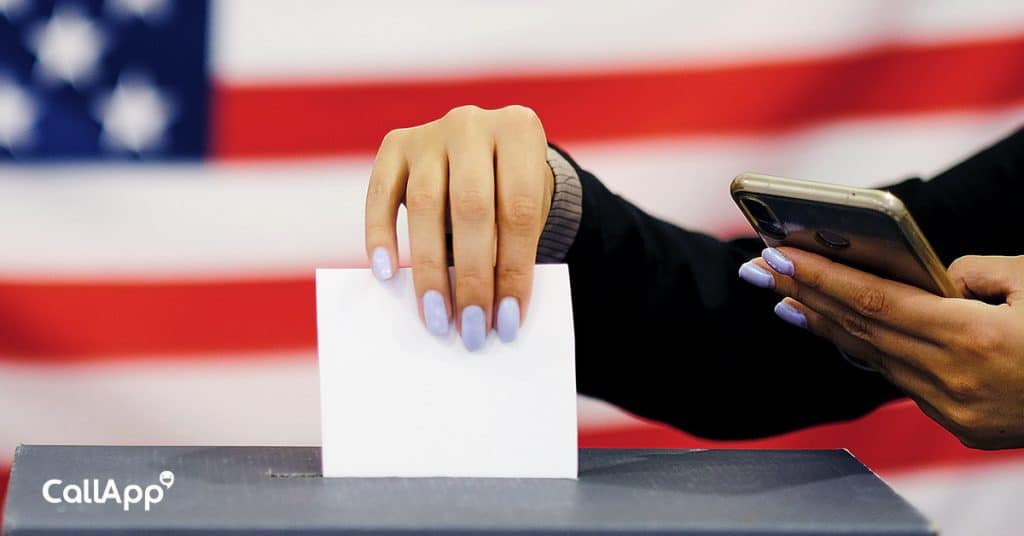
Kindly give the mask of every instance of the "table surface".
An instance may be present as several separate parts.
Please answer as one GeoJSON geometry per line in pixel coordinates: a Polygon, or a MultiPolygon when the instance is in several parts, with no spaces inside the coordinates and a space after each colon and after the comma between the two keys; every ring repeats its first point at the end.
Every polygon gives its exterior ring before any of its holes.
{"type": "Polygon", "coordinates": [[[56,534],[69,531],[180,533],[348,533],[465,535],[471,533],[529,534],[574,533],[688,535],[737,534],[777,535],[788,534],[896,535],[936,534],[930,523],[846,451],[789,451],[581,449],[579,480],[426,478],[422,479],[325,479],[320,477],[320,449],[311,447],[199,447],[21,446],[13,464],[4,522],[4,534],[56,534]],[[42,487],[50,478],[63,480],[51,493],[59,496],[64,485],[98,478],[101,493],[110,477],[120,490],[131,484],[156,485],[162,471],[173,471],[174,482],[147,513],[139,503],[125,513],[121,504],[52,504],[43,500],[42,487]]]}

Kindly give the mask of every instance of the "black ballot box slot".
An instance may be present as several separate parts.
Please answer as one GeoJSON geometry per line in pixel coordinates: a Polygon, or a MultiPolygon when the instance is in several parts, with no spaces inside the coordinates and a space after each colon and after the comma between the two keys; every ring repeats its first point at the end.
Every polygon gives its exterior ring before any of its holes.
{"type": "Polygon", "coordinates": [[[4,519],[4,534],[12,536],[54,534],[358,534],[362,536],[421,534],[453,536],[559,534],[646,535],[932,535],[936,529],[917,511],[846,451],[581,449],[579,479],[322,478],[319,447],[19,446],[12,470],[4,519]]]}

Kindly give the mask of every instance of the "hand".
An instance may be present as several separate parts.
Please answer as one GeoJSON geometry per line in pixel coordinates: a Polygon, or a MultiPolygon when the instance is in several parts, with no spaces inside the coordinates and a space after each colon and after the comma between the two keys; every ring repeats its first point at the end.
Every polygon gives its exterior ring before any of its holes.
{"type": "Polygon", "coordinates": [[[453,109],[442,118],[420,126],[390,131],[384,138],[373,166],[366,201],[365,244],[375,275],[382,280],[389,279],[397,268],[396,218],[400,203],[407,205],[413,276],[422,318],[431,334],[447,335],[452,308],[446,242],[446,226],[450,225],[453,237],[456,323],[467,349],[480,349],[492,324],[506,343],[514,338],[527,309],[539,239],[550,208],[554,179],[546,159],[547,144],[542,125],[534,111],[520,105],[489,111],[472,105],[453,109]],[[497,313],[492,313],[494,301],[498,301],[497,313]]]}
{"type": "Polygon", "coordinates": [[[781,318],[830,340],[850,354],[869,363],[910,396],[927,415],[945,427],[969,447],[987,449],[1024,447],[1024,257],[962,257],[951,265],[948,272],[968,299],[943,298],[915,287],[871,275],[831,261],[820,256],[792,248],[769,249],[741,268],[741,277],[760,286],[769,286],[785,297],[774,309],[781,318]]]}

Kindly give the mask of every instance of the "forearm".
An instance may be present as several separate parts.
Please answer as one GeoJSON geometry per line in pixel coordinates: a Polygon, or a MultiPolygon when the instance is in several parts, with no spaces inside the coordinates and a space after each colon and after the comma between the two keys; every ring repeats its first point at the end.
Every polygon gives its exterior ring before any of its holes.
{"type": "MultiPolygon", "coordinates": [[[[757,238],[724,242],[657,220],[607,190],[596,178],[572,163],[582,185],[581,221],[565,260],[570,264],[577,343],[579,391],[604,398],[646,417],[661,420],[700,435],[715,437],[755,437],[825,422],[857,417],[902,394],[878,374],[857,370],[839,356],[833,344],[781,322],[772,315],[773,294],[741,283],[735,275],[740,265],[758,253],[763,244],[757,238]]],[[[965,254],[1014,255],[1024,252],[1024,233],[1008,223],[1019,212],[1024,193],[1024,131],[1020,131],[927,182],[914,179],[887,188],[904,201],[945,263],[965,254]]]]}
{"type": "Polygon", "coordinates": [[[856,370],[843,360],[832,345],[777,320],[772,313],[773,294],[741,283],[736,276],[739,265],[757,255],[763,245],[757,238],[723,242],[702,234],[687,231],[652,217],[607,190],[595,177],[576,166],[582,186],[582,220],[566,260],[570,265],[577,346],[578,385],[581,392],[609,400],[644,417],[664,421],[699,435],[724,438],[757,437],[819,423],[857,417],[899,394],[876,374],[856,370]]]}
{"type": "Polygon", "coordinates": [[[947,265],[957,258],[968,254],[991,255],[1018,255],[1024,252],[1024,235],[1018,222],[1024,201],[1024,130],[1020,130],[928,181],[913,179],[887,188],[904,202],[939,256],[947,265]]]}

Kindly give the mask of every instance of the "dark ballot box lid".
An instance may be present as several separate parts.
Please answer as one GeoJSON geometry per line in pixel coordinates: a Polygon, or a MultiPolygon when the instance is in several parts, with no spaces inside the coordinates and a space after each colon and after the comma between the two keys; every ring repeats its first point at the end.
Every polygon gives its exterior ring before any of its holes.
{"type": "Polygon", "coordinates": [[[12,536],[61,533],[250,534],[264,533],[389,535],[419,533],[438,535],[501,534],[713,535],[726,534],[917,535],[936,534],[930,523],[846,451],[641,450],[581,449],[579,480],[422,478],[326,479],[320,477],[320,449],[305,447],[24,446],[18,447],[12,471],[4,519],[4,533],[12,536]],[[105,493],[136,496],[131,484],[155,498],[146,512],[143,500],[124,509],[125,501],[115,502],[112,494],[100,505],[94,500],[105,493]],[[82,489],[88,488],[91,502],[86,505],[82,489]]]}

